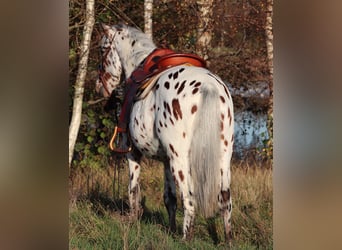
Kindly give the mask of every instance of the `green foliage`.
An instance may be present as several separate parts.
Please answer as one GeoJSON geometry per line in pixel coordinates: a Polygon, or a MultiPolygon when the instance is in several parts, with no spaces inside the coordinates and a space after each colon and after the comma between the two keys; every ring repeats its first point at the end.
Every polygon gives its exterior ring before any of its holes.
{"type": "Polygon", "coordinates": [[[96,169],[108,166],[108,159],[111,154],[108,145],[109,139],[111,138],[114,127],[113,118],[111,114],[108,114],[103,111],[101,106],[94,105],[91,108],[85,103],[83,108],[84,110],[82,117],[79,134],[78,141],[75,146],[75,159],[73,162],[74,165],[81,168],[88,167],[96,169]],[[97,114],[101,112],[101,116],[97,114]]]}
{"type": "MultiPolygon", "coordinates": [[[[263,145],[262,149],[258,151],[258,153],[261,157],[263,159],[272,163],[273,163],[273,116],[268,115],[267,120],[268,134],[268,138],[263,140],[263,145]]],[[[263,135],[260,136],[264,137],[263,135]]]]}

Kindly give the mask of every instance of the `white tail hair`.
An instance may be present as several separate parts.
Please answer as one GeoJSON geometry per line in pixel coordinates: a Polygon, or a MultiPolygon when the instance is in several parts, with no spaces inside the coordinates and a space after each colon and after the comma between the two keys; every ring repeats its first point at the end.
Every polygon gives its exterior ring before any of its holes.
{"type": "Polygon", "coordinates": [[[193,179],[194,190],[194,194],[199,212],[206,218],[213,216],[216,210],[218,202],[217,198],[219,193],[220,185],[220,135],[220,120],[219,97],[218,91],[215,86],[208,84],[203,84],[201,89],[202,93],[202,100],[201,107],[199,107],[197,117],[196,117],[191,145],[190,156],[190,166],[193,179]]]}

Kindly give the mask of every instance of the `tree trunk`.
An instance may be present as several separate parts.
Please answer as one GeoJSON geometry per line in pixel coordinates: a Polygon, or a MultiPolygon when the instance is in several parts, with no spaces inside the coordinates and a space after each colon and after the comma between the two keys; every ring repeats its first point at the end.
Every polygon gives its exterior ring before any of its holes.
{"type": "Polygon", "coordinates": [[[197,32],[196,53],[198,54],[206,60],[209,58],[208,54],[212,38],[213,28],[212,20],[213,6],[213,0],[197,0],[198,10],[199,8],[198,19],[199,23],[198,25],[197,32]]]}
{"type": "Polygon", "coordinates": [[[83,37],[80,54],[80,58],[77,77],[75,85],[75,90],[73,102],[73,110],[71,122],[69,126],[69,166],[70,168],[73,155],[74,149],[81,121],[82,107],[84,88],[84,84],[86,75],[88,60],[91,36],[95,20],[94,13],[94,6],[95,0],[86,0],[86,21],[83,32],[83,37]]]}
{"type": "Polygon", "coordinates": [[[273,81],[273,30],[272,26],[273,14],[273,0],[267,0],[267,10],[265,30],[266,34],[266,39],[267,53],[269,68],[269,70],[271,81],[273,81]]]}
{"type": "Polygon", "coordinates": [[[267,0],[266,19],[265,29],[266,37],[267,56],[269,71],[269,83],[270,95],[269,99],[268,116],[268,128],[270,139],[268,145],[270,149],[270,155],[272,160],[273,158],[273,154],[271,150],[273,150],[273,26],[272,28],[273,22],[273,0],[267,0]]]}
{"type": "Polygon", "coordinates": [[[153,0],[145,0],[144,3],[144,22],[145,24],[144,31],[151,39],[153,38],[152,27],[152,22],[153,4],[153,0]]]}

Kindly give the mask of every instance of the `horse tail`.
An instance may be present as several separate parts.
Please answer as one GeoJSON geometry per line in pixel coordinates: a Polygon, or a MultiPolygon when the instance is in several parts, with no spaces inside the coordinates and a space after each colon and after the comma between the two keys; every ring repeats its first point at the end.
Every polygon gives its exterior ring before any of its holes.
{"type": "Polygon", "coordinates": [[[202,101],[198,109],[198,113],[195,119],[193,137],[191,142],[190,157],[190,166],[193,179],[194,194],[199,212],[202,215],[206,218],[213,216],[216,210],[218,202],[217,198],[219,193],[220,185],[220,107],[218,90],[212,85],[207,84],[202,86],[202,101]]]}

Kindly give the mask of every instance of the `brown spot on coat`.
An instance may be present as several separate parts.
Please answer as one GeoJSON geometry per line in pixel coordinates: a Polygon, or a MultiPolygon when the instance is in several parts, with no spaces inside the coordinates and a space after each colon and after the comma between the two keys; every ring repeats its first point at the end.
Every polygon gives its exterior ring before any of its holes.
{"type": "Polygon", "coordinates": [[[226,87],[224,85],[224,90],[228,98],[229,100],[230,98],[230,96],[226,87]]]}
{"type": "Polygon", "coordinates": [[[222,96],[220,96],[221,101],[224,103],[225,103],[225,98],[222,96]]]}
{"type": "Polygon", "coordinates": [[[192,94],[196,94],[199,90],[199,88],[194,88],[192,92],[192,94]]]}
{"type": "Polygon", "coordinates": [[[168,88],[169,90],[170,84],[167,80],[164,84],[164,86],[167,90],[168,88]]]}
{"type": "MultiPolygon", "coordinates": [[[[171,150],[171,152],[177,156],[178,158],[178,154],[175,150],[172,144],[169,144],[169,146],[171,150]]],[[[171,157],[172,157],[172,156],[171,155],[171,157]]]]}
{"type": "Polygon", "coordinates": [[[177,121],[179,117],[181,120],[182,118],[182,113],[179,101],[178,99],[173,99],[172,102],[173,114],[176,119],[177,121]]]}
{"type": "Polygon", "coordinates": [[[111,78],[111,74],[109,72],[105,72],[102,77],[102,79],[106,82],[111,78]]]}
{"type": "Polygon", "coordinates": [[[166,108],[169,114],[171,115],[171,109],[169,104],[167,102],[166,104],[166,108]]]}
{"type": "Polygon", "coordinates": [[[197,110],[197,105],[193,105],[191,109],[191,114],[194,114],[197,110]]]}
{"type": "Polygon", "coordinates": [[[173,154],[175,152],[174,148],[172,144],[169,144],[169,146],[173,154]]]}
{"type": "Polygon", "coordinates": [[[181,85],[178,90],[177,92],[178,96],[183,90],[185,86],[186,80],[184,80],[181,84],[181,85]]]}
{"type": "Polygon", "coordinates": [[[194,87],[198,88],[201,84],[201,82],[197,82],[194,86],[194,87]]]}
{"type": "Polygon", "coordinates": [[[225,202],[229,201],[230,197],[230,190],[229,187],[227,191],[221,191],[221,194],[224,202],[225,202]]]}
{"type": "Polygon", "coordinates": [[[135,169],[136,171],[139,167],[139,165],[135,165],[135,169]]]}
{"type": "Polygon", "coordinates": [[[181,181],[183,182],[184,180],[184,176],[182,171],[180,171],[182,170],[178,171],[179,176],[181,181]]]}

